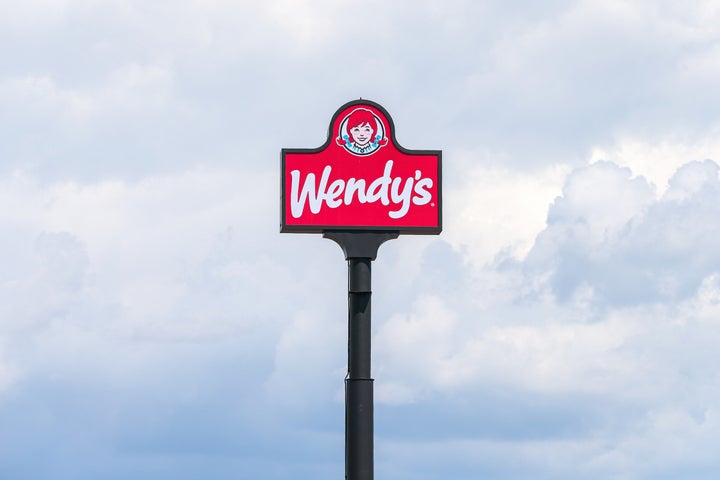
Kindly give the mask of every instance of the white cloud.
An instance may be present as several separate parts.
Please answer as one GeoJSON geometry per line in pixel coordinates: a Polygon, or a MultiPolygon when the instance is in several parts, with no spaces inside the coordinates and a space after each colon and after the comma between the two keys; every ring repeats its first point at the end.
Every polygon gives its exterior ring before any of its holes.
{"type": "Polygon", "coordinates": [[[39,116],[51,113],[58,113],[61,119],[73,120],[84,119],[89,115],[93,108],[93,101],[82,93],[74,91],[64,91],[58,88],[50,77],[26,76],[24,77],[6,78],[0,84],[0,98],[5,108],[17,110],[22,104],[24,113],[33,112],[39,116]]]}
{"type": "Polygon", "coordinates": [[[627,138],[620,139],[611,146],[607,147],[595,147],[592,151],[590,157],[590,163],[606,160],[630,168],[635,175],[643,176],[656,187],[658,194],[663,194],[668,186],[668,182],[677,169],[689,161],[699,161],[720,158],[720,143],[717,139],[720,133],[720,128],[716,125],[710,127],[700,135],[696,133],[690,134],[675,133],[668,138],[655,141],[627,138]]]}
{"type": "Polygon", "coordinates": [[[414,410],[414,420],[426,425],[430,418],[453,425],[448,439],[421,435],[416,428],[399,440],[390,435],[378,439],[379,470],[394,470],[385,460],[390,456],[397,462],[407,455],[420,461],[411,463],[418,471],[443,470],[460,462],[472,470],[490,469],[502,478],[541,472],[540,478],[602,478],[643,475],[653,478],[671,471],[697,471],[700,478],[711,478],[719,465],[712,446],[718,441],[718,424],[720,372],[714,359],[719,335],[717,273],[705,279],[697,295],[677,304],[596,310],[575,305],[506,305],[482,312],[468,311],[465,306],[444,307],[442,312],[419,304],[408,317],[393,317],[378,333],[376,348],[392,350],[392,358],[382,354],[380,362],[393,358],[376,377],[376,383],[388,382],[397,395],[377,399],[393,412],[424,404],[430,411],[414,410]],[[515,428],[513,420],[525,425],[519,438],[512,437],[515,428]],[[533,426],[545,415],[550,415],[542,427],[533,426]],[[432,460],[417,452],[433,451],[432,460]],[[459,421],[452,411],[461,410],[459,421]],[[488,455],[484,462],[476,456],[488,455]],[[525,402],[521,408],[512,402],[525,402]],[[455,344],[448,348],[450,337],[455,344]]]}
{"type": "MultiPolygon", "coordinates": [[[[651,186],[628,170],[605,162],[582,168],[569,174],[563,192],[550,209],[548,225],[537,241],[554,243],[551,249],[536,248],[525,261],[517,259],[508,265],[487,264],[464,271],[448,291],[439,289],[381,322],[375,337],[376,383],[389,385],[377,401],[388,408],[414,408],[417,416],[441,416],[438,421],[454,425],[453,406],[464,411],[462,425],[483,424],[482,410],[493,412],[501,418],[492,424],[490,437],[505,435],[515,427],[504,416],[503,398],[527,398],[527,405],[512,410],[516,413],[539,409],[526,422],[558,409],[567,423],[558,420],[535,432],[544,440],[512,442],[510,448],[526,462],[546,472],[547,477],[570,478],[582,470],[594,479],[630,471],[651,475],[685,465],[716,466],[716,461],[705,445],[714,442],[720,373],[713,353],[720,336],[718,317],[718,263],[706,239],[717,237],[712,226],[718,189],[717,164],[709,161],[688,163],[675,174],[665,195],[657,199],[651,186]],[[555,273],[577,268],[577,276],[562,278],[572,293],[563,298],[557,278],[542,276],[549,269],[555,273]],[[668,251],[675,251],[679,261],[666,271],[668,251]],[[563,461],[548,461],[548,452],[563,451],[563,461]],[[652,455],[653,447],[668,454],[663,460],[652,455]],[[462,410],[467,402],[478,402],[478,409],[462,410]],[[673,446],[679,437],[687,447],[678,450],[673,446]],[[674,228],[674,220],[686,219],[674,228]],[[537,255],[546,261],[539,267],[537,255]]],[[[432,448],[433,439],[409,439],[392,448],[432,448]]],[[[503,442],[489,440],[486,445],[473,444],[482,451],[508,452],[503,442]]],[[[468,435],[458,423],[455,439],[468,435]]]]}
{"type": "Polygon", "coordinates": [[[443,238],[458,249],[465,247],[464,252],[469,260],[478,267],[490,262],[500,253],[521,259],[528,253],[537,234],[545,228],[548,205],[561,193],[562,183],[568,170],[566,166],[558,165],[535,172],[522,173],[506,168],[472,167],[467,163],[468,171],[462,172],[462,180],[445,194],[443,238]]]}
{"type": "MultiPolygon", "coordinates": [[[[287,270],[258,249],[264,242],[260,238],[276,235],[276,206],[262,193],[275,183],[272,178],[224,171],[192,171],[161,177],[149,178],[133,183],[114,181],[86,184],[70,182],[40,185],[19,174],[0,185],[0,193],[5,205],[16,205],[11,209],[3,209],[6,244],[14,249],[3,251],[6,267],[3,276],[7,285],[20,296],[6,297],[3,308],[16,325],[28,320],[27,315],[45,314],[53,301],[62,302],[71,315],[85,317],[94,315],[82,310],[97,302],[123,309],[119,324],[100,326],[91,318],[84,319],[96,328],[119,328],[127,333],[158,330],[152,335],[174,335],[203,337],[235,332],[241,324],[249,325],[254,320],[238,318],[237,313],[223,312],[223,308],[208,309],[204,302],[215,305],[209,296],[212,292],[234,305],[242,299],[230,300],[234,293],[250,287],[262,292],[261,278],[287,278],[287,270]],[[23,306],[24,291],[31,295],[23,306]]],[[[269,302],[269,292],[255,299],[269,302]]],[[[247,311],[256,315],[260,310],[252,308],[247,311]]]]}
{"type": "Polygon", "coordinates": [[[490,477],[495,478],[628,478],[716,476],[718,372],[715,359],[718,340],[718,166],[717,119],[718,9],[715,1],[680,6],[666,2],[527,2],[509,8],[505,2],[436,1],[350,4],[325,1],[14,2],[0,20],[4,62],[0,74],[0,413],[8,440],[0,445],[13,461],[8,476],[93,478],[111,470],[121,478],[193,475],[209,465],[222,477],[225,457],[249,479],[270,471],[285,479],[277,458],[299,455],[291,440],[323,437],[337,452],[302,455],[304,477],[325,478],[341,475],[342,386],[345,358],[345,265],[337,245],[314,236],[277,234],[278,148],[318,146],[335,106],[358,96],[378,100],[392,111],[404,147],[444,149],[445,230],[440,238],[402,238],[383,246],[375,269],[375,372],[378,413],[396,424],[379,428],[378,467],[398,478],[490,477]]]}
{"type": "Polygon", "coordinates": [[[275,348],[274,371],[265,383],[264,388],[269,399],[285,408],[300,409],[307,409],[322,402],[326,402],[330,393],[340,389],[346,369],[343,364],[347,360],[343,357],[348,325],[322,312],[299,312],[284,330],[275,348]]]}
{"type": "Polygon", "coordinates": [[[655,198],[653,190],[642,177],[631,178],[632,172],[628,169],[620,169],[615,165],[607,163],[597,163],[586,169],[577,169],[568,176],[561,196],[557,197],[548,212],[548,223],[551,228],[555,225],[579,226],[589,236],[587,240],[594,243],[612,239],[635,217],[643,212],[655,198]]]}
{"type": "Polygon", "coordinates": [[[457,314],[448,309],[439,298],[432,297],[418,298],[411,314],[395,315],[383,323],[374,339],[374,350],[376,354],[376,375],[388,380],[389,390],[380,389],[380,399],[392,404],[414,401],[423,389],[420,385],[443,383],[443,378],[453,373],[445,368],[458,344],[457,332],[458,328],[457,314]]]}
{"type": "Polygon", "coordinates": [[[33,30],[51,27],[65,20],[72,1],[68,0],[32,0],[21,2],[4,2],[3,6],[4,14],[1,21],[4,28],[15,30],[33,30]]]}
{"type": "Polygon", "coordinates": [[[14,382],[22,378],[22,370],[16,365],[5,358],[3,340],[0,336],[0,395],[6,389],[12,386],[14,382]]]}
{"type": "Polygon", "coordinates": [[[65,122],[72,122],[74,127],[83,129],[88,127],[87,123],[94,119],[107,117],[110,113],[135,114],[146,114],[162,107],[172,108],[167,99],[172,93],[172,74],[168,67],[154,64],[142,65],[131,63],[111,73],[105,84],[92,90],[69,87],[60,87],[52,77],[31,75],[5,78],[0,84],[0,102],[9,110],[33,116],[22,120],[34,122],[47,122],[49,116],[61,129],[65,122]]]}
{"type": "Polygon", "coordinates": [[[716,163],[709,161],[685,164],[670,180],[670,188],[662,198],[656,199],[653,190],[642,177],[631,178],[631,172],[608,163],[600,163],[577,171],[570,176],[563,192],[550,209],[547,228],[539,235],[525,267],[541,275],[552,273],[551,288],[558,299],[567,299],[584,284],[592,288],[597,301],[610,305],[641,303],[651,301],[671,301],[693,295],[704,277],[714,272],[719,266],[711,239],[717,232],[713,219],[717,214],[718,181],[716,163]]]}
{"type": "Polygon", "coordinates": [[[612,392],[622,397],[626,391],[628,396],[645,366],[645,362],[633,356],[632,351],[623,351],[626,341],[638,333],[638,326],[626,318],[612,315],[598,322],[590,322],[593,311],[577,307],[556,308],[550,305],[533,305],[529,307],[497,307],[486,310],[472,310],[466,305],[450,308],[437,299],[428,298],[419,301],[410,314],[393,316],[381,326],[375,338],[378,369],[376,375],[403,395],[379,397],[390,404],[413,402],[430,394],[442,392],[469,392],[489,386],[554,395],[579,393],[603,395],[612,392]],[[533,311],[535,316],[527,317],[533,311]]]}

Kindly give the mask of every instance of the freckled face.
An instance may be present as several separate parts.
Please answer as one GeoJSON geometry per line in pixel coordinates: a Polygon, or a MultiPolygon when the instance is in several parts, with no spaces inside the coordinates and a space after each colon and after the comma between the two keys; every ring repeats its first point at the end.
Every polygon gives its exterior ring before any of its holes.
{"type": "Polygon", "coordinates": [[[368,122],[362,124],[358,125],[351,128],[350,131],[354,140],[356,144],[360,146],[364,146],[370,142],[372,138],[373,131],[368,122]]]}

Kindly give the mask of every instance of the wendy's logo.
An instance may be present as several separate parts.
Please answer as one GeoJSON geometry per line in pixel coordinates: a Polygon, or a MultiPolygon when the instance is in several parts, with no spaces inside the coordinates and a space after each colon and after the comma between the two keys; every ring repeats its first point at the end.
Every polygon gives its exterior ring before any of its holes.
{"type": "Polygon", "coordinates": [[[348,232],[363,233],[389,232],[401,234],[439,234],[442,228],[441,150],[409,150],[396,143],[393,121],[388,112],[379,104],[361,99],[345,103],[332,115],[324,144],[316,148],[282,148],[281,153],[281,232],[308,233],[348,232]]]}
{"type": "Polygon", "coordinates": [[[357,108],[345,117],[340,124],[336,141],[337,144],[343,147],[349,152],[355,155],[362,156],[373,154],[381,147],[385,146],[388,142],[383,124],[379,117],[369,110],[362,108],[357,108]]]}

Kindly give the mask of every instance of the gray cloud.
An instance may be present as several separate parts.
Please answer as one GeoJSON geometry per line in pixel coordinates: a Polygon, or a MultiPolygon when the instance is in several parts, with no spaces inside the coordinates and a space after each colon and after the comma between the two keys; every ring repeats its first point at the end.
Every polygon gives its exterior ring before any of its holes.
{"type": "Polygon", "coordinates": [[[718,232],[714,220],[718,215],[719,189],[717,164],[708,160],[686,164],[670,179],[670,188],[661,199],[655,200],[652,190],[643,178],[630,179],[630,171],[610,164],[597,164],[575,172],[569,177],[561,197],[556,200],[548,213],[548,228],[540,234],[528,260],[529,269],[543,266],[552,270],[552,289],[560,300],[567,300],[581,287],[589,287],[603,305],[628,305],[652,302],[675,302],[695,294],[702,280],[720,269],[720,260],[712,243],[718,232]]]}
{"type": "Polygon", "coordinates": [[[509,5],[498,2],[273,2],[201,2],[89,4],[39,1],[14,2],[0,24],[0,264],[0,477],[65,478],[334,478],[342,475],[342,379],[345,372],[346,266],[338,246],[317,236],[277,234],[279,148],[314,147],[324,142],[329,117],[341,103],[360,96],[382,102],[395,118],[400,142],[408,148],[443,148],[446,174],[446,232],[439,238],[404,237],[383,246],[374,270],[375,373],[378,404],[377,476],[399,478],[664,478],[715,478],[717,426],[718,261],[713,242],[717,237],[718,165],[686,156],[662,196],[640,173],[609,162],[584,165],[592,150],[671,143],[671,151],[703,151],[717,128],[717,12],[704,5],[531,2],[509,5]]]}
{"type": "Polygon", "coordinates": [[[452,2],[440,8],[435,3],[350,6],[321,1],[315,8],[277,0],[260,6],[248,2],[229,9],[221,5],[94,7],[71,4],[40,22],[5,31],[3,45],[17,45],[8,54],[0,82],[3,133],[2,154],[5,172],[21,166],[44,178],[82,178],[133,177],[199,165],[236,164],[264,171],[274,169],[278,145],[311,147],[321,143],[327,118],[341,102],[361,96],[383,102],[398,116],[399,139],[412,148],[433,148],[441,143],[450,152],[476,145],[506,154],[503,161],[513,165],[544,165],[560,161],[579,164],[592,145],[611,143],[618,130],[656,137],[684,129],[706,130],[713,124],[717,101],[709,87],[715,77],[712,16],[682,12],[665,5],[670,16],[640,3],[618,11],[609,6],[557,2],[539,9],[527,4],[513,11],[494,3],[452,2]],[[323,90],[323,101],[298,93],[323,90]],[[309,132],[297,125],[323,125],[318,133],[309,132]]]}

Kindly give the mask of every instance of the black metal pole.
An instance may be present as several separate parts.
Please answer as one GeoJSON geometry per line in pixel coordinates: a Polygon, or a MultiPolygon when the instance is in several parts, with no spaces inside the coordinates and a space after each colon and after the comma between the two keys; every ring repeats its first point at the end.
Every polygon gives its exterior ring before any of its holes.
{"type": "Polygon", "coordinates": [[[346,399],[345,464],[345,480],[374,480],[374,430],[373,381],[371,374],[371,263],[376,257],[379,246],[384,242],[398,237],[398,232],[364,232],[326,231],[323,236],[332,240],[340,245],[348,262],[348,373],[345,380],[346,399]]]}
{"type": "Polygon", "coordinates": [[[373,382],[371,372],[371,258],[350,258],[348,262],[348,309],[349,313],[348,332],[348,373],[346,381],[346,480],[373,480],[374,473],[373,406],[373,382]]]}

